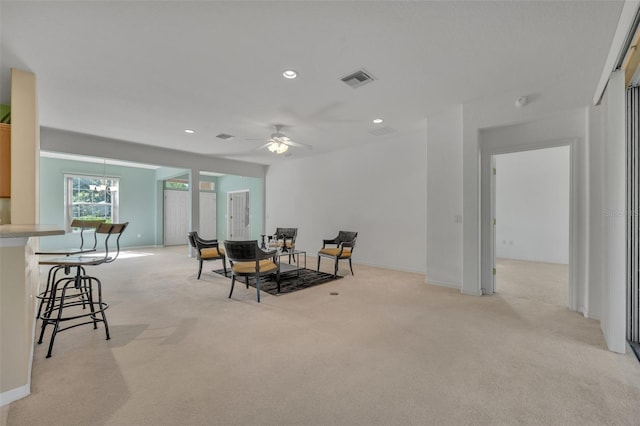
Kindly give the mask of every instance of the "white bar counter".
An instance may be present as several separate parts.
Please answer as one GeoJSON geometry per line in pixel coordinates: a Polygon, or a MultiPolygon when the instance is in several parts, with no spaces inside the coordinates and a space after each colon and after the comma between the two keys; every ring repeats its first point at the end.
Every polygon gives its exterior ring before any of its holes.
{"type": "Polygon", "coordinates": [[[8,224],[0,226],[0,407],[30,394],[30,390],[35,326],[35,313],[40,276],[37,257],[34,253],[41,237],[65,234],[64,229],[54,225],[29,225],[8,224]]]}

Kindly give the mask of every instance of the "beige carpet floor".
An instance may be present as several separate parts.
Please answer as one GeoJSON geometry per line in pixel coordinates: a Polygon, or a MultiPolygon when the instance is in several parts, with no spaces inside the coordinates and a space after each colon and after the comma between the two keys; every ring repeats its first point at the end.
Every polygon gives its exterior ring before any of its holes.
{"type": "MultiPolygon", "coordinates": [[[[560,305],[505,293],[480,297],[462,295],[458,290],[425,284],[423,276],[354,264],[355,276],[282,296],[262,295],[262,304],[255,303],[255,289],[236,286],[232,300],[227,298],[231,281],[209,271],[220,263],[207,264],[201,280],[196,280],[197,262],[186,256],[186,247],[140,250],[111,264],[96,267],[95,273],[103,279],[112,339],[105,341],[103,328],[79,327],[59,334],[52,358],[45,360],[46,344],[36,347],[31,395],[2,408],[3,425],[557,425],[640,425],[640,363],[632,356],[607,352],[597,321],[588,319],[560,305]]],[[[348,265],[343,264],[339,274],[347,275],[348,265]]],[[[330,262],[323,262],[323,270],[331,271],[330,262]]],[[[310,268],[316,259],[309,257],[310,268]]]]}
{"type": "Polygon", "coordinates": [[[501,296],[523,298],[532,301],[563,306],[568,306],[569,295],[568,284],[568,264],[563,264],[525,261],[521,260],[498,258],[496,262],[497,273],[496,278],[496,292],[501,296]]]}

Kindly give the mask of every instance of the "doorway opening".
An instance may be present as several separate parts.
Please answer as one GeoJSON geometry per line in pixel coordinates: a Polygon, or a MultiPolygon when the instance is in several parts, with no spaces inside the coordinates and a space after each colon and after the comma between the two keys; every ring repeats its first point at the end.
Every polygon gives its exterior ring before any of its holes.
{"type": "Polygon", "coordinates": [[[216,220],[217,200],[216,192],[207,192],[201,191],[199,195],[199,234],[205,239],[217,239],[217,224],[216,220]]]}
{"type": "MultiPolygon", "coordinates": [[[[483,146],[481,152],[481,271],[481,288],[483,294],[493,294],[497,289],[497,284],[502,287],[499,291],[508,291],[503,282],[497,283],[496,278],[502,265],[496,263],[496,259],[502,259],[508,256],[529,262],[541,262],[537,265],[530,265],[544,276],[537,281],[550,281],[549,275],[542,274],[543,265],[558,263],[565,267],[549,269],[567,269],[565,277],[560,283],[567,281],[567,285],[555,283],[555,291],[560,285],[560,293],[567,289],[561,303],[574,311],[585,309],[579,304],[576,265],[577,256],[576,231],[576,198],[575,189],[577,181],[576,154],[576,139],[563,139],[524,144],[502,144],[498,146],[488,143],[483,146]],[[511,219],[515,223],[511,229],[513,237],[495,234],[502,224],[504,230],[509,231],[509,217],[496,217],[497,202],[496,177],[501,173],[495,164],[501,154],[535,153],[544,158],[547,149],[559,148],[564,150],[555,161],[564,164],[561,178],[549,171],[546,163],[536,165],[531,173],[534,177],[531,184],[514,185],[519,201],[527,215],[537,211],[543,224],[551,221],[550,214],[568,210],[568,218],[564,218],[564,225],[559,225],[556,218],[553,227],[548,226],[545,233],[534,232],[531,220],[520,214],[521,220],[511,219]],[[527,256],[522,256],[518,250],[526,248],[525,241],[536,242],[537,251],[547,251],[546,255],[564,251],[566,258],[550,257],[532,257],[530,252],[527,256]],[[562,186],[570,188],[561,197],[545,201],[539,198],[540,194],[555,192],[558,179],[562,179],[562,186]],[[561,246],[555,240],[556,236],[549,237],[548,229],[558,229],[562,227],[562,235],[568,235],[563,250],[558,250],[561,246]],[[528,233],[531,237],[521,237],[522,232],[528,233]]],[[[550,296],[550,291],[545,295],[543,289],[538,289],[532,284],[521,283],[528,290],[539,296],[550,296]]],[[[537,279],[530,273],[524,272],[516,276],[528,274],[533,281],[537,279]]],[[[510,271],[502,267],[505,278],[510,271]]]]}
{"type": "Polygon", "coordinates": [[[165,184],[164,192],[163,221],[164,246],[186,245],[186,235],[188,231],[189,217],[189,194],[188,189],[167,189],[165,184]]]}
{"type": "Polygon", "coordinates": [[[230,240],[234,240],[238,241],[250,239],[250,216],[249,189],[245,190],[235,191],[228,193],[228,227],[227,225],[228,234],[227,238],[230,240]]]}
{"type": "Polygon", "coordinates": [[[549,148],[494,155],[493,161],[495,169],[494,202],[495,221],[494,228],[495,265],[496,269],[494,291],[500,294],[562,306],[569,307],[569,252],[570,208],[570,146],[549,148]]]}

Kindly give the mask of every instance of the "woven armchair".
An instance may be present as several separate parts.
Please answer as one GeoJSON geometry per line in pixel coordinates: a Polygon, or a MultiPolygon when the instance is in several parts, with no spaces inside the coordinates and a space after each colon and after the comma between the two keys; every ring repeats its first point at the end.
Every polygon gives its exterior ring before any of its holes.
{"type": "Polygon", "coordinates": [[[329,258],[334,260],[334,277],[337,277],[338,265],[338,260],[348,260],[352,275],[354,275],[351,261],[353,252],[355,246],[358,233],[357,232],[343,231],[339,231],[338,236],[332,239],[323,239],[323,248],[318,251],[318,259],[317,270],[319,271],[321,258],[324,257],[329,258]]]}
{"type": "Polygon", "coordinates": [[[232,282],[229,297],[231,299],[235,283],[236,277],[245,277],[245,282],[248,289],[249,285],[249,277],[254,277],[257,293],[257,302],[260,303],[260,277],[276,273],[276,279],[278,287],[278,291],[280,291],[280,267],[275,258],[276,250],[266,251],[259,248],[257,240],[243,241],[232,241],[226,240],[224,243],[231,266],[232,276],[232,282]]]}
{"type": "Polygon", "coordinates": [[[227,272],[225,260],[226,257],[224,248],[220,247],[220,243],[216,239],[210,240],[206,240],[200,237],[196,231],[192,231],[187,234],[190,245],[195,249],[196,256],[199,262],[199,267],[197,279],[200,279],[204,260],[205,261],[222,260],[223,267],[226,277],[226,272],[227,272]]]}

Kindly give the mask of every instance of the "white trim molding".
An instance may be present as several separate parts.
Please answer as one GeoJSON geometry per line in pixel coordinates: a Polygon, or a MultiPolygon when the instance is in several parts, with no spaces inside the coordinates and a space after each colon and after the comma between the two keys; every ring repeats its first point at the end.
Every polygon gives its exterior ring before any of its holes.
{"type": "Polygon", "coordinates": [[[479,229],[480,233],[481,252],[480,273],[482,286],[481,290],[483,294],[492,294],[494,289],[492,277],[493,261],[488,254],[493,252],[490,223],[492,219],[490,210],[491,196],[491,189],[489,183],[491,172],[491,157],[495,155],[564,146],[570,146],[570,189],[569,212],[570,217],[569,242],[569,281],[568,308],[574,311],[578,311],[578,306],[583,304],[578,299],[579,292],[577,278],[578,253],[577,226],[578,222],[577,209],[577,183],[578,179],[577,166],[576,138],[567,138],[514,145],[494,147],[486,143],[481,145],[481,155],[480,176],[481,188],[480,192],[481,202],[480,225],[479,229]]]}
{"type": "Polygon", "coordinates": [[[623,49],[627,49],[625,45],[628,38],[634,35],[629,33],[634,30],[633,25],[640,5],[640,1],[635,1],[625,0],[618,23],[610,48],[609,53],[600,77],[593,100],[593,105],[599,105],[608,83],[611,73],[615,71],[623,49]]]}
{"type": "Polygon", "coordinates": [[[460,283],[449,282],[436,280],[431,280],[427,278],[425,280],[425,284],[433,285],[443,287],[452,288],[458,290],[462,289],[462,284],[460,283]]]}
{"type": "Polygon", "coordinates": [[[0,393],[0,406],[4,406],[30,395],[30,385],[28,384],[23,386],[7,391],[0,393]]]}

